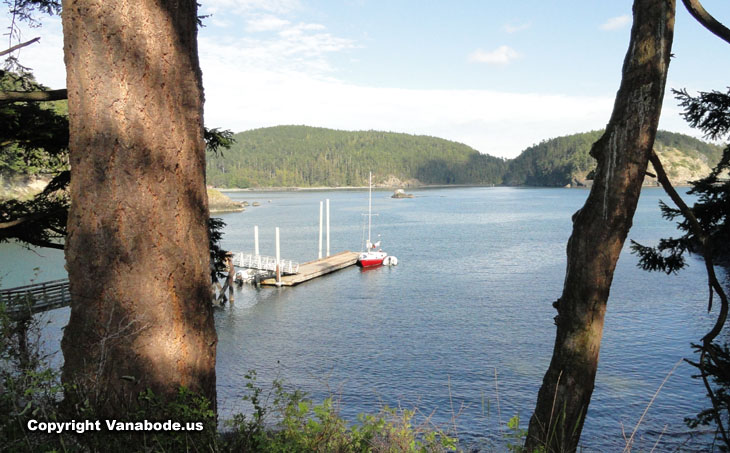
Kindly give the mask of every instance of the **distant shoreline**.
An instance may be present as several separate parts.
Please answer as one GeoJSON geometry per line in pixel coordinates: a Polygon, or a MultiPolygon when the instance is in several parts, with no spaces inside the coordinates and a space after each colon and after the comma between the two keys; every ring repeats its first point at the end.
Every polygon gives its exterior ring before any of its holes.
{"type": "MultiPolygon", "coordinates": [[[[214,189],[223,192],[284,192],[307,191],[320,191],[343,190],[367,190],[369,186],[325,186],[323,187],[274,187],[252,188],[226,188],[214,187],[214,189]]],[[[409,190],[418,189],[462,188],[477,187],[520,187],[518,186],[488,185],[469,184],[449,184],[445,185],[427,185],[409,186],[404,188],[409,190]]],[[[400,186],[374,186],[373,190],[394,190],[405,187],[400,186]]]]}
{"type": "MultiPolygon", "coordinates": [[[[275,187],[253,188],[225,188],[213,187],[223,193],[267,192],[307,192],[322,191],[345,190],[367,190],[369,186],[334,186],[332,187],[275,187]]],[[[554,189],[567,189],[590,190],[591,186],[576,186],[572,187],[556,186],[507,185],[452,184],[446,185],[424,185],[405,187],[405,189],[412,190],[454,188],[495,188],[499,187],[510,188],[531,188],[554,189]]],[[[372,188],[375,190],[387,190],[391,191],[404,187],[392,186],[378,186],[372,188]]],[[[641,189],[652,188],[657,188],[661,189],[661,187],[650,184],[644,184],[641,189]]],[[[674,188],[688,188],[692,185],[686,184],[675,184],[674,188]]]]}

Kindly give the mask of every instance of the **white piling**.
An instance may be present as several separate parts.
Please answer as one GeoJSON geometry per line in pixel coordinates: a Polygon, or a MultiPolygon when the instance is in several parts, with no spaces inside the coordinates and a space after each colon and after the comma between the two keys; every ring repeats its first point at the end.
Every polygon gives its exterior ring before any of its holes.
{"type": "Polygon", "coordinates": [[[277,286],[281,286],[280,260],[280,232],[279,227],[275,227],[275,238],[276,260],[276,282],[277,286]]]}
{"type": "Polygon", "coordinates": [[[259,256],[259,244],[258,225],[254,226],[254,254],[255,256],[259,256]]]}
{"type": "Polygon", "coordinates": [[[322,259],[322,252],[323,230],[323,203],[324,202],[320,201],[319,210],[319,240],[318,255],[318,259],[322,259]]]}
{"type": "Polygon", "coordinates": [[[326,198],[326,256],[329,257],[330,255],[330,200],[326,198]]]}

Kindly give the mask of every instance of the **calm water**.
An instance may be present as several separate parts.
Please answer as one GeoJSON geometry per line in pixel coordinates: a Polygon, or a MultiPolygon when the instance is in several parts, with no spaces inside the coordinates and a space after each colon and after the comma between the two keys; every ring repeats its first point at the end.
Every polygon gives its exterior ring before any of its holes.
{"type": "MultiPolygon", "coordinates": [[[[380,234],[384,249],[400,259],[397,267],[362,271],[355,267],[291,288],[241,288],[233,304],[215,313],[219,339],[217,368],[219,405],[223,414],[249,410],[241,400],[246,370],[255,369],[264,387],[277,377],[310,393],[316,401],[332,394],[340,399],[342,415],[354,420],[359,412],[375,412],[384,405],[417,409],[440,425],[451,426],[455,411],[458,434],[467,444],[500,451],[504,445],[500,424],[519,413],[525,426],[534,406],[537,391],[550,359],[555,334],[553,301],[561,294],[565,268],[565,245],[571,230],[570,216],[583,204],[588,191],[561,189],[470,188],[414,190],[415,199],[390,199],[390,192],[374,192],[374,231],[380,234]]],[[[623,447],[622,429],[629,435],[659,385],[678,360],[691,355],[690,342],[699,340],[713,321],[707,314],[702,263],[690,258],[690,267],[675,277],[638,271],[634,256],[624,251],[617,268],[608,309],[597,380],[582,439],[587,451],[614,451],[623,447]]],[[[331,251],[360,250],[363,233],[363,213],[368,208],[366,191],[232,193],[232,198],[262,203],[241,213],[219,215],[227,222],[224,244],[230,250],[253,251],[253,225],[259,225],[261,253],[274,255],[274,227],[281,227],[282,257],[304,262],[317,257],[319,200],[331,199],[331,251]]],[[[682,422],[707,404],[701,384],[690,377],[694,369],[683,362],[672,375],[652,405],[639,430],[639,449],[650,450],[665,426],[660,449],[701,447],[682,422]]],[[[63,277],[62,254],[44,251],[42,257],[14,246],[2,246],[1,285],[25,284],[34,267],[41,266],[39,281],[63,277]]],[[[647,245],[675,232],[672,225],[661,220],[657,202],[664,194],[654,188],[643,192],[630,237],[647,245]]],[[[49,342],[57,341],[68,314],[65,308],[50,315],[49,342]]]]}

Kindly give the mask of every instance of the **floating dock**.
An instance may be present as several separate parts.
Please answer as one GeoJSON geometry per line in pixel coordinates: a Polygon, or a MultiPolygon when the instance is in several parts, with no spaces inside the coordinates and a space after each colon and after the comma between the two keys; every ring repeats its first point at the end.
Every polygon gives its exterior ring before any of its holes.
{"type": "MultiPolygon", "coordinates": [[[[358,252],[344,251],[333,255],[305,263],[299,265],[299,270],[297,274],[291,275],[282,275],[280,281],[280,286],[292,286],[356,264],[359,254],[358,252]]],[[[275,278],[268,278],[261,281],[262,285],[278,286],[275,278]]]]}

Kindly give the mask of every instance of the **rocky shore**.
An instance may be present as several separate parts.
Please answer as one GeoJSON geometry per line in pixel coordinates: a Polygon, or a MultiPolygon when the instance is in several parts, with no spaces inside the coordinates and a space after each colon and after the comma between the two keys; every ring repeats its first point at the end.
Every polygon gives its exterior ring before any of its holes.
{"type": "Polygon", "coordinates": [[[215,213],[232,212],[241,212],[245,210],[243,203],[231,200],[230,198],[219,191],[219,190],[209,187],[207,189],[209,205],[209,210],[211,214],[215,213]]]}

